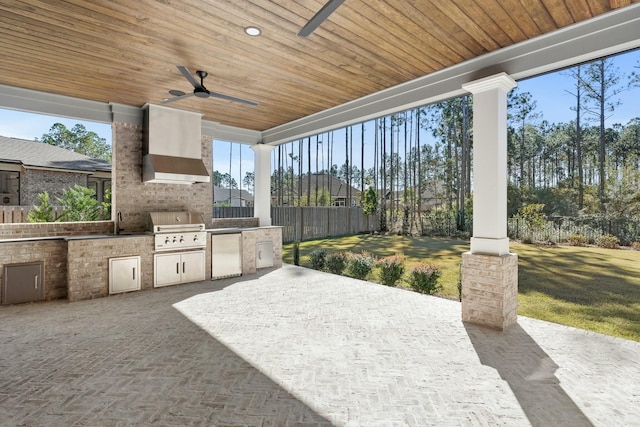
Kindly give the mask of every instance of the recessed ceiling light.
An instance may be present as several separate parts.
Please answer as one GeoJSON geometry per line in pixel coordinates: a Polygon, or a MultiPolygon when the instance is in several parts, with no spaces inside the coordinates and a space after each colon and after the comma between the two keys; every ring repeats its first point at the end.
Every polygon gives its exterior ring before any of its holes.
{"type": "Polygon", "coordinates": [[[253,26],[247,26],[249,27],[245,27],[244,30],[246,34],[253,37],[258,36],[262,33],[261,32],[260,28],[253,26]]]}

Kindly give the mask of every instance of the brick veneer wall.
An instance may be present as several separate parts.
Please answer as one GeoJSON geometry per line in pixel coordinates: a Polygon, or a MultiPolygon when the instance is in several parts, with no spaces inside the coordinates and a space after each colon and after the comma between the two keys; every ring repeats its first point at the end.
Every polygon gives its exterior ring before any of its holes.
{"type": "Polygon", "coordinates": [[[242,275],[252,274],[256,272],[256,247],[257,243],[269,241],[273,243],[273,255],[274,267],[278,268],[282,266],[282,227],[268,227],[252,230],[247,230],[242,232],[242,275]]]}
{"type": "Polygon", "coordinates": [[[153,289],[153,236],[134,236],[117,238],[70,240],[68,244],[68,301],[76,301],[100,297],[109,296],[109,259],[114,258],[141,255],[141,290],[153,289]]]}
{"type": "MultiPolygon", "coordinates": [[[[17,263],[40,262],[44,262],[44,277],[43,282],[45,289],[45,299],[48,300],[66,298],[67,294],[67,271],[66,267],[67,259],[67,243],[62,239],[57,240],[45,240],[21,242],[2,243],[0,253],[0,283],[3,283],[4,265],[17,263]]],[[[0,287],[0,299],[1,297],[2,287],[0,287]]]]}
{"type": "MultiPolygon", "coordinates": [[[[142,169],[143,145],[142,126],[124,123],[114,122],[112,126],[113,132],[113,176],[115,180],[113,188],[113,202],[116,209],[121,211],[123,216],[122,228],[128,232],[147,231],[149,227],[149,220],[148,213],[154,211],[189,211],[202,213],[206,226],[210,228],[213,206],[212,194],[213,190],[212,183],[199,183],[190,185],[147,183],[142,182],[142,169]]],[[[212,174],[212,138],[204,135],[201,140],[203,161],[209,173],[212,174]]]]}
{"type": "Polygon", "coordinates": [[[114,232],[114,221],[93,221],[91,222],[65,222],[43,223],[22,223],[0,224],[0,239],[24,238],[41,237],[65,236],[110,234],[114,232]]]}
{"type": "Polygon", "coordinates": [[[501,256],[468,253],[464,253],[462,257],[462,320],[468,322],[487,326],[501,330],[505,329],[517,322],[518,270],[518,256],[512,253],[501,256]]]}
{"type": "Polygon", "coordinates": [[[87,175],[82,173],[60,172],[45,170],[27,169],[23,169],[20,175],[20,204],[26,206],[32,206],[37,204],[37,195],[45,191],[48,192],[52,204],[57,205],[57,198],[61,197],[64,190],[78,185],[87,186],[87,175]]]}

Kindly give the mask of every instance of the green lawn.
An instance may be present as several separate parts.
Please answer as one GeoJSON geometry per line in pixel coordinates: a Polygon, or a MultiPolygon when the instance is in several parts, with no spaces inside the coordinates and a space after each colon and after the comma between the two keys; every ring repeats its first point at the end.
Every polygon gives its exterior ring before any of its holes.
{"type": "MultiPolygon", "coordinates": [[[[585,247],[559,246],[541,246],[510,243],[510,250],[519,255],[519,314],[615,336],[640,341],[640,252],[631,250],[619,250],[585,247]]],[[[439,282],[443,287],[441,296],[458,298],[457,282],[462,253],[469,250],[468,241],[436,238],[368,235],[357,235],[347,237],[301,242],[301,265],[310,267],[308,255],[314,249],[324,248],[331,252],[341,250],[355,252],[366,250],[379,257],[401,253],[407,257],[406,266],[408,271],[418,261],[434,262],[442,269],[442,275],[439,282]]],[[[284,262],[293,263],[291,243],[283,247],[284,262]]],[[[373,271],[372,280],[377,279],[377,271],[373,271]]]]}

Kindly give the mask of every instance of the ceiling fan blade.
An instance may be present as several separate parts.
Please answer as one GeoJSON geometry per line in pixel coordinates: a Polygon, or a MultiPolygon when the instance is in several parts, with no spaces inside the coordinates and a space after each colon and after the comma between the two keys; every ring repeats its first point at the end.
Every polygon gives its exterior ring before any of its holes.
{"type": "Polygon", "coordinates": [[[256,106],[259,104],[256,102],[231,96],[226,95],[219,93],[210,91],[209,94],[212,97],[223,99],[230,101],[244,104],[252,106],[256,106]]]}
{"type": "Polygon", "coordinates": [[[180,90],[169,90],[168,93],[174,96],[180,96],[185,95],[185,92],[184,92],[180,90]]]}
{"type": "Polygon", "coordinates": [[[177,66],[177,68],[190,83],[197,89],[202,89],[202,85],[196,80],[186,67],[182,66],[177,66]]]}
{"type": "Polygon", "coordinates": [[[189,94],[185,94],[178,96],[176,96],[173,98],[166,99],[161,102],[161,104],[166,104],[181,100],[186,98],[194,96],[194,93],[187,93],[189,94]]]}
{"type": "Polygon", "coordinates": [[[333,13],[345,0],[329,0],[302,28],[296,35],[302,37],[307,37],[333,13]]]}

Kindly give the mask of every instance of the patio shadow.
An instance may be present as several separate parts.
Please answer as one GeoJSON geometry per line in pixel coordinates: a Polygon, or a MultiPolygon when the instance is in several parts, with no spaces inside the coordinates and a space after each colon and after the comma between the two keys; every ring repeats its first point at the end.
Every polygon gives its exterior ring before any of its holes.
{"type": "Polygon", "coordinates": [[[482,364],[496,369],[503,380],[507,382],[533,427],[559,426],[578,426],[593,427],[592,423],[563,389],[555,375],[558,366],[521,326],[517,324],[502,332],[469,323],[464,323],[466,331],[482,364]]]}
{"type": "MultiPolygon", "coordinates": [[[[333,423],[247,362],[226,345],[212,337],[175,308],[176,303],[204,293],[222,292],[245,277],[159,288],[152,291],[124,294],[69,304],[63,301],[3,307],[0,311],[0,339],[2,350],[0,377],[0,425],[47,425],[138,426],[171,425],[243,426],[250,425],[332,427],[333,423]]],[[[268,269],[256,275],[268,274],[268,269]]]]}

